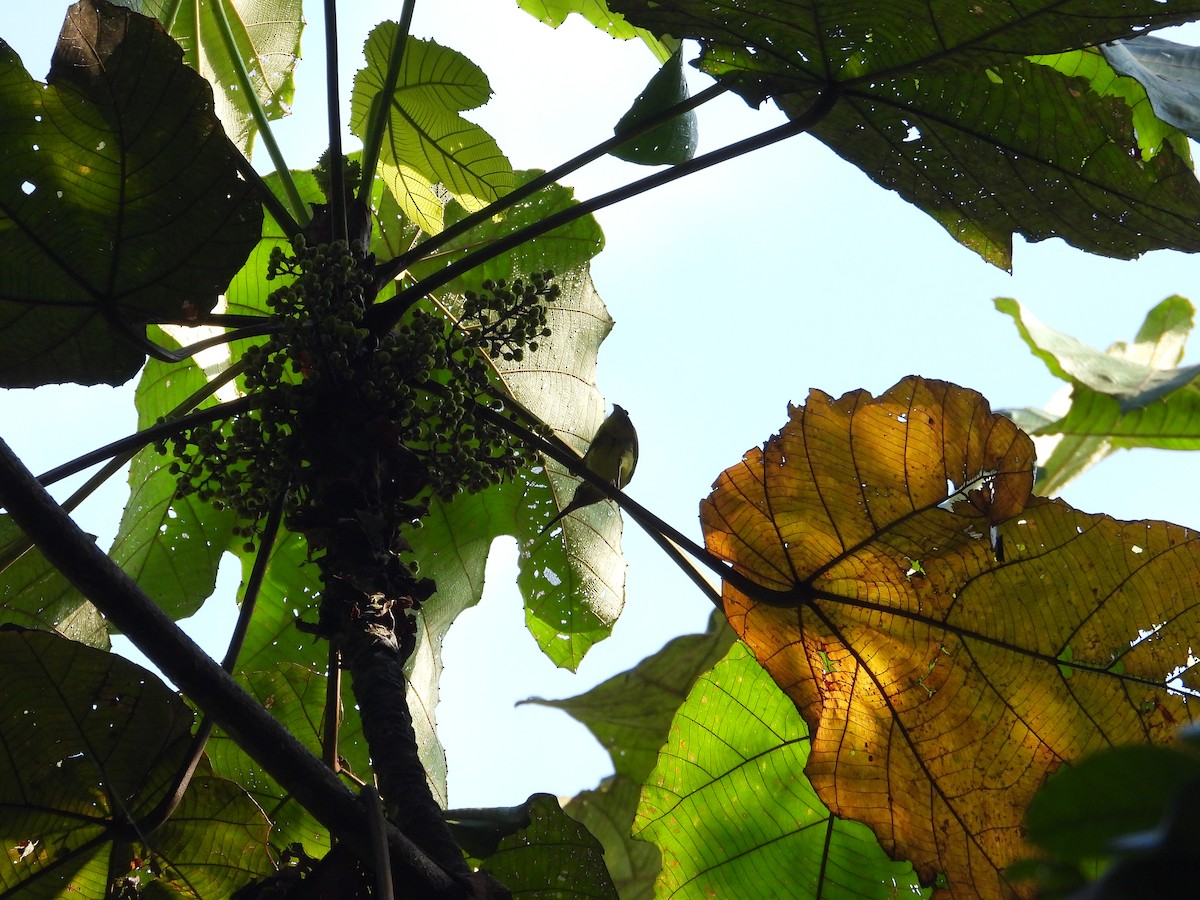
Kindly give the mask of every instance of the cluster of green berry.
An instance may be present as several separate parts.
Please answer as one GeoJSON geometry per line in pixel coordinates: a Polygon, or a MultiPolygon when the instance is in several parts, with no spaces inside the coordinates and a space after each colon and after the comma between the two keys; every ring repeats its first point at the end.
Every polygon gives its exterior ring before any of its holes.
{"type": "Polygon", "coordinates": [[[472,339],[493,358],[521,362],[525,351],[537,352],[539,339],[550,336],[551,332],[547,324],[547,306],[559,297],[562,289],[552,281],[555,273],[547,271],[530,275],[527,281],[517,277],[510,286],[505,279],[483,281],[482,292],[468,291],[464,295],[462,319],[465,326],[477,326],[472,339]]]}
{"type": "Polygon", "coordinates": [[[447,499],[462,491],[478,491],[513,476],[529,460],[529,449],[494,421],[479,416],[480,404],[503,409],[490,386],[491,369],[483,353],[515,361],[548,334],[545,306],[559,291],[548,271],[507,284],[486,282],[481,292],[468,292],[463,302],[463,321],[455,324],[424,303],[415,304],[395,327],[378,336],[366,326],[367,310],[375,295],[371,260],[342,242],[311,246],[298,236],[288,251],[273,250],[267,277],[289,279],[267,300],[279,327],[266,343],[245,350],[243,384],[256,399],[253,410],[218,426],[197,426],[171,439],[181,491],[238,513],[238,533],[252,540],[259,521],[280,496],[286,496],[285,513],[294,530],[308,530],[312,523],[361,518],[366,508],[399,524],[418,522],[429,496],[447,499]]]}

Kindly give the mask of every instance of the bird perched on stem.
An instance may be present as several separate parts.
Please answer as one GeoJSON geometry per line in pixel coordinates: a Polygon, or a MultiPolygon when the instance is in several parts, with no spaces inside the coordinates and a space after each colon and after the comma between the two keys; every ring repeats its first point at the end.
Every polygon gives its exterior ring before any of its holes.
{"type": "MultiPolygon", "coordinates": [[[[583,463],[591,472],[619,489],[627,485],[633,475],[638,457],[638,444],[636,431],[626,410],[614,403],[613,412],[603,421],[592,440],[583,458],[583,463]]],[[[586,479],[578,485],[571,501],[541,530],[542,535],[567,514],[605,499],[607,495],[586,479]]]]}

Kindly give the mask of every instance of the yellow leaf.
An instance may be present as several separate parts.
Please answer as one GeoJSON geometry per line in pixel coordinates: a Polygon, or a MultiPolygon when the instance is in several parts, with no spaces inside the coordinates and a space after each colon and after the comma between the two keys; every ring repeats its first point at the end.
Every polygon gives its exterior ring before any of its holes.
{"type": "Polygon", "coordinates": [[[1189,714],[1185,696],[1197,691],[1193,646],[1200,648],[1200,541],[1185,528],[1158,522],[1121,522],[1032,495],[1034,451],[1029,438],[974,391],[913,376],[876,398],[860,390],[835,399],[813,390],[805,407],[793,407],[784,430],[721,475],[701,509],[707,546],[764,589],[749,596],[725,583],[726,617],[810,724],[813,746],[806,772],[833,813],[868,823],[891,855],[912,860],[923,880],[946,879],[942,896],[991,898],[1028,894],[1028,887],[1008,882],[1003,869],[1031,850],[1022,840],[1023,812],[1034,792],[1059,765],[1113,744],[1168,740],[1189,714]]]}

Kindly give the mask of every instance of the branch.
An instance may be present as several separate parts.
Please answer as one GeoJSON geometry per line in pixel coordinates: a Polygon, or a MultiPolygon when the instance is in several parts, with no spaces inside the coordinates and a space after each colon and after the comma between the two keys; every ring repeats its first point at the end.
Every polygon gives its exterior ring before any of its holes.
{"type": "MultiPolygon", "coordinates": [[[[263,529],[261,546],[246,584],[238,617],[222,665],[226,672],[232,673],[250,623],[265,574],[271,551],[280,528],[286,491],[280,493],[270,511],[263,529]]],[[[205,715],[192,738],[188,756],[175,776],[173,787],[151,811],[134,825],[137,835],[147,835],[155,831],[169,820],[182,800],[198,765],[214,726],[212,718],[205,715]]]]}
{"type": "MultiPolygon", "coordinates": [[[[175,420],[171,423],[160,423],[147,431],[137,433],[90,452],[43,474],[38,483],[47,486],[100,462],[107,460],[104,466],[90,477],[61,504],[66,512],[72,511],[95,490],[123,468],[138,451],[166,431],[170,432],[169,424],[178,429],[182,425],[177,417],[193,408],[243,371],[245,365],[240,361],[227,368],[171,410],[165,418],[175,420]]],[[[0,572],[8,568],[34,545],[27,535],[23,534],[0,551],[0,572]]],[[[232,414],[226,405],[225,412],[232,414]]]]}
{"type": "MultiPolygon", "coordinates": [[[[367,863],[371,861],[370,838],[362,806],[345,785],[178,627],[129,575],[106,556],[45,491],[4,441],[0,439],[0,502],[59,570],[173,682],[326,827],[367,863]]],[[[388,840],[392,858],[415,884],[425,887],[420,896],[434,898],[462,897],[461,885],[425,857],[412,842],[394,828],[388,828],[388,840]]]]}
{"type": "Polygon", "coordinates": [[[261,404],[263,399],[261,393],[242,397],[181,417],[166,420],[89,452],[44,473],[37,479],[41,485],[48,486],[112,457],[135,452],[159,439],[176,433],[185,428],[200,424],[207,424],[221,419],[230,418],[252,409],[261,404]]]}

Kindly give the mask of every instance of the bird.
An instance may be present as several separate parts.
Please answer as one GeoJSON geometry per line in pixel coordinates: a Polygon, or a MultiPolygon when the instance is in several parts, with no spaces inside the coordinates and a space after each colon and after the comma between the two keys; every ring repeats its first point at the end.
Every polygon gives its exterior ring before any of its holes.
{"type": "MultiPolygon", "coordinates": [[[[638,457],[638,445],[637,434],[627,411],[619,405],[614,404],[612,413],[603,421],[592,440],[582,460],[587,469],[619,490],[629,483],[635,470],[638,457]]],[[[608,498],[601,490],[589,481],[585,480],[579,483],[571,500],[565,508],[555,515],[539,534],[544,534],[561,519],[568,514],[608,498]]]]}

